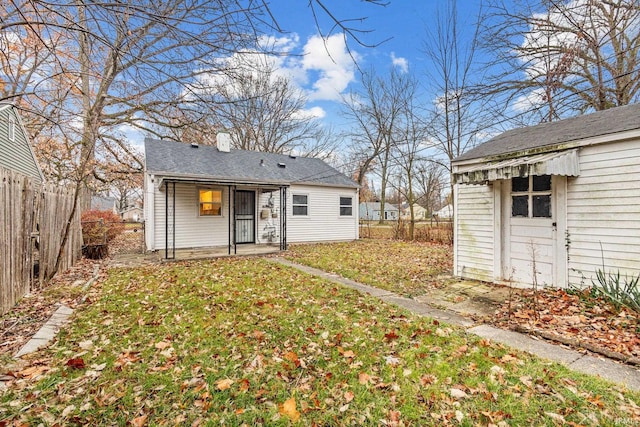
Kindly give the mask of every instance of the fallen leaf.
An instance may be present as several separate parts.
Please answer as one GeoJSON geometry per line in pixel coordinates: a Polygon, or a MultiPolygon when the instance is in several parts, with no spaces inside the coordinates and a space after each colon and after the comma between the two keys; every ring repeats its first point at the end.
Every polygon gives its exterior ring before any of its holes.
{"type": "Polygon", "coordinates": [[[355,396],[353,392],[351,391],[346,391],[344,395],[345,400],[347,403],[351,402],[354,398],[355,396]]]}
{"type": "Polygon", "coordinates": [[[161,341],[157,343],[156,342],[155,347],[156,349],[163,350],[171,346],[171,343],[170,343],[166,341],[161,341]]]}
{"type": "Polygon", "coordinates": [[[296,401],[294,397],[290,397],[292,398],[286,400],[282,405],[279,405],[279,413],[290,418],[291,420],[295,422],[299,420],[301,415],[299,411],[296,408],[296,401]]]}
{"type": "Polygon", "coordinates": [[[371,378],[369,374],[362,372],[359,375],[359,383],[362,385],[368,384],[371,378]]]}
{"type": "Polygon", "coordinates": [[[397,339],[399,336],[395,333],[397,332],[393,331],[384,335],[384,336],[387,341],[391,341],[397,339]]]}
{"type": "Polygon", "coordinates": [[[468,397],[468,394],[462,390],[461,390],[457,388],[451,388],[450,391],[451,398],[452,397],[456,399],[463,399],[468,397]]]}
{"type": "Polygon", "coordinates": [[[66,367],[67,366],[73,369],[83,369],[85,368],[85,364],[83,359],[81,358],[71,358],[73,359],[69,359],[66,363],[66,367]]]}
{"type": "Polygon", "coordinates": [[[143,415],[135,418],[131,421],[131,425],[135,427],[141,427],[145,425],[148,417],[148,415],[143,415]]]}
{"type": "Polygon", "coordinates": [[[72,412],[76,409],[75,405],[68,405],[62,412],[62,418],[64,418],[66,417],[72,412]]]}
{"type": "Polygon", "coordinates": [[[215,382],[216,388],[221,391],[222,391],[226,390],[230,388],[234,381],[230,379],[226,378],[227,379],[222,379],[215,382]]]}

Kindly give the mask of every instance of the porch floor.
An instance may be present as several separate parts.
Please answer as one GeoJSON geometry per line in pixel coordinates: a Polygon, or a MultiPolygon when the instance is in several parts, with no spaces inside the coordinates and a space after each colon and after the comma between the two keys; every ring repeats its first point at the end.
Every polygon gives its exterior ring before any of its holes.
{"type": "MultiPolygon", "coordinates": [[[[218,247],[201,248],[179,249],[175,249],[175,260],[191,260],[213,258],[232,256],[241,256],[262,255],[280,252],[279,245],[249,244],[240,244],[236,246],[236,250],[234,253],[234,246],[231,247],[231,251],[230,255],[228,246],[218,247]]],[[[172,261],[171,259],[167,260],[164,259],[165,254],[165,250],[161,250],[157,252],[161,261],[172,261]]]]}
{"type": "Polygon", "coordinates": [[[176,249],[175,254],[175,259],[164,259],[165,254],[165,250],[160,250],[143,254],[115,254],[109,262],[110,266],[115,267],[132,267],[163,262],[204,259],[233,256],[256,256],[276,253],[280,252],[279,245],[272,245],[242,244],[237,246],[237,250],[234,254],[234,249],[232,246],[230,255],[227,246],[219,247],[196,248],[184,249],[176,249]]]}

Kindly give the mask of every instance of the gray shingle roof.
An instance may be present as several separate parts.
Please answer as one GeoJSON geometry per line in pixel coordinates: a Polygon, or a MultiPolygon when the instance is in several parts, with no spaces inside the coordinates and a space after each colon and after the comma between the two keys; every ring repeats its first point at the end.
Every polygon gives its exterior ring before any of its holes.
{"type": "Polygon", "coordinates": [[[221,152],[214,146],[199,146],[195,148],[190,144],[145,138],[146,171],[153,174],[179,178],[206,179],[224,182],[257,183],[264,184],[308,184],[338,186],[356,188],[356,183],[320,159],[303,157],[293,157],[280,154],[232,149],[230,152],[221,152]]]}
{"type": "Polygon", "coordinates": [[[606,135],[631,130],[640,129],[640,104],[634,104],[610,109],[559,121],[541,124],[534,126],[510,130],[503,133],[480,145],[455,159],[454,162],[502,155],[530,150],[545,147],[552,147],[559,144],[579,141],[587,138],[606,135]]]}

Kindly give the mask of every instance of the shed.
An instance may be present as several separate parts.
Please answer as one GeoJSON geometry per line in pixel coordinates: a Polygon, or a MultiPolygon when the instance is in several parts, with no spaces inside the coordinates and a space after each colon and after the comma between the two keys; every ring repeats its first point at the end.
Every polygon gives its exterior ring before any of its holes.
{"type": "Polygon", "coordinates": [[[173,258],[176,249],[195,248],[228,247],[228,253],[236,253],[237,245],[247,244],[264,245],[280,245],[280,249],[286,249],[288,242],[346,241],[358,239],[358,212],[355,208],[359,187],[355,182],[320,159],[264,152],[230,149],[228,138],[218,135],[218,146],[205,146],[153,139],[145,139],[144,208],[146,246],[148,250],[163,251],[166,258],[173,258]]]}
{"type": "Polygon", "coordinates": [[[640,105],[628,105],[560,121],[507,131],[455,159],[452,164],[454,181],[454,274],[459,277],[524,285],[551,285],[559,287],[589,284],[603,266],[606,272],[637,275],[640,271],[640,181],[637,177],[640,173],[640,105]]]}

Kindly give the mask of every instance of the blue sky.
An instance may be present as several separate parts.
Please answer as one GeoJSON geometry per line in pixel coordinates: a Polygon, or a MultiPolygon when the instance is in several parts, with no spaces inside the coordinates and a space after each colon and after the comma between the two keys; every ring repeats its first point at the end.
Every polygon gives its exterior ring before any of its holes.
{"type": "MultiPolygon", "coordinates": [[[[321,42],[312,14],[307,1],[275,0],[269,3],[273,15],[286,33],[272,35],[287,45],[289,52],[296,55],[281,62],[282,72],[288,72],[307,94],[310,100],[308,107],[311,113],[321,116],[324,122],[341,128],[344,124],[339,115],[339,96],[359,86],[359,78],[356,66],[345,48],[339,28],[334,31],[335,36],[328,38],[328,50],[321,42]]],[[[357,0],[326,0],[325,4],[340,19],[366,18],[363,22],[355,21],[350,24],[356,28],[371,31],[361,35],[363,43],[377,47],[360,46],[354,39],[349,40],[349,48],[361,69],[367,71],[373,67],[376,71],[383,73],[394,67],[407,71],[424,80],[428,72],[429,62],[423,53],[427,27],[434,27],[438,13],[443,13],[450,0],[391,0],[387,6],[377,6],[357,0]]],[[[466,25],[462,27],[471,35],[481,0],[458,0],[458,9],[461,21],[466,25]]],[[[325,34],[329,31],[331,22],[325,15],[321,15],[321,29],[325,34]]],[[[428,84],[424,88],[428,93],[428,84]]]]}

